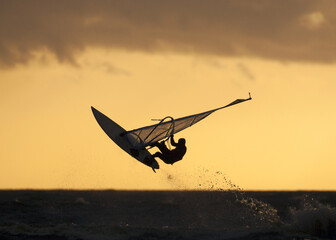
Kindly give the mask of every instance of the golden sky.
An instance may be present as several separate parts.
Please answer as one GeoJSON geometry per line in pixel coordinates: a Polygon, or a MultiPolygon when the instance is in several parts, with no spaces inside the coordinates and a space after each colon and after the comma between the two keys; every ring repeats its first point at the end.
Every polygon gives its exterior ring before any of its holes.
{"type": "Polygon", "coordinates": [[[128,1],[14,1],[0,1],[0,105],[1,109],[0,128],[0,189],[21,188],[160,189],[196,188],[205,181],[216,182],[212,175],[218,170],[243,189],[265,190],[336,190],[336,152],[335,148],[336,136],[336,5],[335,1],[240,1],[162,1],[150,0],[128,1]],[[99,127],[89,107],[93,106],[128,130],[152,124],[150,119],[171,116],[176,118],[226,105],[237,98],[248,98],[248,91],[252,94],[253,100],[217,112],[176,136],[186,138],[188,150],[184,159],[172,166],[159,162],[161,168],[155,175],[151,169],[136,161],[116,146],[99,127]],[[208,180],[200,180],[201,175],[208,180]]]}

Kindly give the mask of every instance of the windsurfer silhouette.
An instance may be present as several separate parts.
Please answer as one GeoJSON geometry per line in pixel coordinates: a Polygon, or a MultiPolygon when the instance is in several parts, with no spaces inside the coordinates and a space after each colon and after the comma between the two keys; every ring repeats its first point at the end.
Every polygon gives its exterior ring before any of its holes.
{"type": "Polygon", "coordinates": [[[185,143],[187,143],[186,142],[184,138],[180,138],[177,143],[174,140],[174,136],[173,134],[170,138],[171,145],[175,147],[175,149],[171,150],[167,148],[164,141],[160,142],[156,142],[150,146],[154,146],[158,147],[161,152],[156,152],[153,156],[154,158],[157,157],[159,158],[167,164],[173,164],[178,161],[182,160],[182,159],[185,154],[187,150],[185,143]]]}

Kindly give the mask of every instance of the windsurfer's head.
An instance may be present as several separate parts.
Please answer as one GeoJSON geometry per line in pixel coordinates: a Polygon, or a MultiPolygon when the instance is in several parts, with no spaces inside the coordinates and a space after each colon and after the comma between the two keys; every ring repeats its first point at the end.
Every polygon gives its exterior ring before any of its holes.
{"type": "Polygon", "coordinates": [[[181,138],[178,140],[178,144],[183,145],[185,145],[186,141],[184,138],[181,138]]]}

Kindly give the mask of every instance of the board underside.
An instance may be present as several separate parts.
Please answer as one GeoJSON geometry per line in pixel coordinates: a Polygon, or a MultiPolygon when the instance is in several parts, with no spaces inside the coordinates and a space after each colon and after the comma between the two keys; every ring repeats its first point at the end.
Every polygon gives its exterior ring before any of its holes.
{"type": "Polygon", "coordinates": [[[147,166],[148,166],[154,169],[159,169],[159,164],[155,161],[154,161],[150,164],[146,163],[146,157],[151,160],[152,156],[151,153],[146,149],[138,150],[138,155],[136,156],[132,154],[131,150],[133,147],[126,136],[120,136],[120,134],[126,132],[126,130],[124,129],[116,123],[99,111],[93,107],[91,107],[93,113],[99,125],[110,138],[113,141],[122,149],[126,152],[131,156],[147,166]]]}

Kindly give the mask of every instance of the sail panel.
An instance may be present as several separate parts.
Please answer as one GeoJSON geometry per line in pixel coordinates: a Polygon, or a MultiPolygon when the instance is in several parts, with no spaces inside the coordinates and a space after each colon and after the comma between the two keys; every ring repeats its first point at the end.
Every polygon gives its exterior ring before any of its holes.
{"type": "Polygon", "coordinates": [[[214,111],[210,111],[198,114],[190,116],[177,119],[172,121],[172,120],[158,124],[145,127],[127,132],[127,136],[129,140],[134,146],[136,148],[142,148],[147,146],[152,143],[160,141],[166,138],[191,126],[204,118],[212,113],[214,111]]]}
{"type": "Polygon", "coordinates": [[[131,144],[137,149],[145,148],[151,144],[162,140],[189,127],[200,121],[214,112],[221,109],[252,99],[250,97],[246,99],[238,99],[225,106],[205,112],[184,117],[173,120],[166,121],[162,121],[158,124],[153,125],[133,130],[126,132],[126,135],[131,144]]]}

